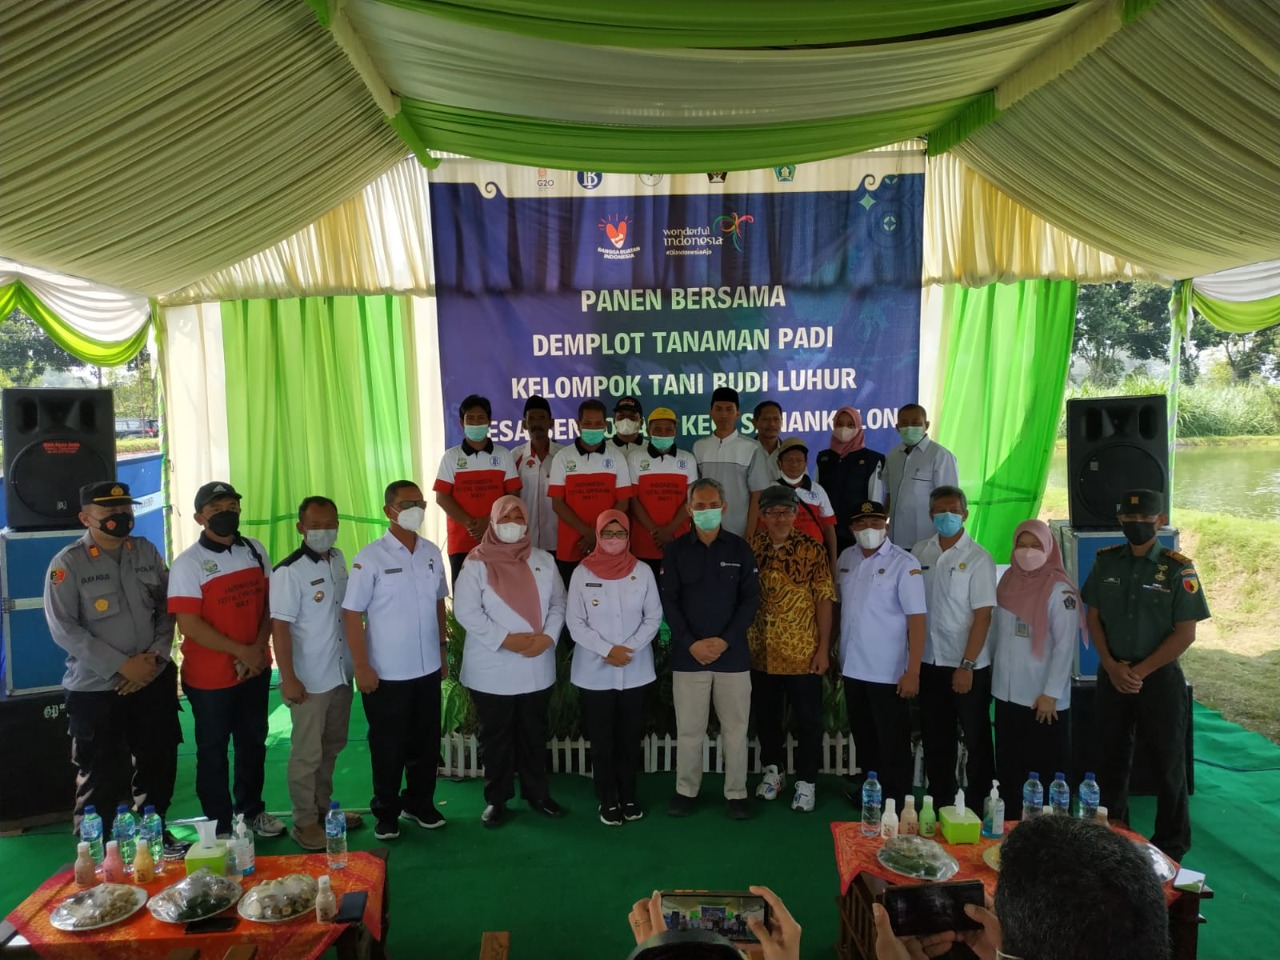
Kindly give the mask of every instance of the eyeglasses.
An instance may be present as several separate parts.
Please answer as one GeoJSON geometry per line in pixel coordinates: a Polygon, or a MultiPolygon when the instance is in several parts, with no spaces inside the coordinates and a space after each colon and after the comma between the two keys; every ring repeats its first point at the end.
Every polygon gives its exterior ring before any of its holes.
{"type": "Polygon", "coordinates": [[[625,530],[612,531],[606,530],[600,533],[600,538],[605,539],[624,540],[629,538],[629,532],[625,530]]]}
{"type": "Polygon", "coordinates": [[[397,508],[401,510],[409,509],[414,507],[425,508],[427,504],[425,500],[401,500],[396,503],[397,508]]]}
{"type": "Polygon", "coordinates": [[[762,512],[762,515],[767,518],[779,519],[794,515],[797,511],[793,508],[782,507],[767,510],[762,512]]]}

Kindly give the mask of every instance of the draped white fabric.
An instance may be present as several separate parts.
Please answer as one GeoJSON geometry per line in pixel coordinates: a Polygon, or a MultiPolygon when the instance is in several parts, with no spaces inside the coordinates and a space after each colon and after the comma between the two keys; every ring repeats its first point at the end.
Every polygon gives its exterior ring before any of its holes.
{"type": "Polygon", "coordinates": [[[0,258],[0,289],[14,282],[22,282],[40,302],[68,326],[85,337],[104,342],[116,342],[130,339],[147,323],[150,313],[147,297],[127,293],[90,281],[0,258]]]}
{"type": "Polygon", "coordinates": [[[1280,259],[1248,265],[1193,279],[1192,286],[1198,293],[1215,300],[1230,302],[1249,302],[1280,295],[1280,259]]]}

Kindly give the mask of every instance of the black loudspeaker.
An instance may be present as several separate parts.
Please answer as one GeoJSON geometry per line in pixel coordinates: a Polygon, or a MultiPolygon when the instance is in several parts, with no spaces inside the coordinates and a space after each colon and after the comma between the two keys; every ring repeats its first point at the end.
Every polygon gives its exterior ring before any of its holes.
{"type": "Polygon", "coordinates": [[[1116,507],[1125,491],[1134,488],[1148,488],[1164,493],[1168,488],[1168,444],[1167,399],[1164,395],[1068,399],[1066,407],[1067,435],[1067,469],[1070,525],[1078,529],[1118,529],[1116,507]]]}
{"type": "Polygon", "coordinates": [[[104,389],[45,389],[5,388],[0,404],[3,426],[3,463],[8,526],[15,530],[71,529],[79,526],[79,487],[89,482],[116,479],[115,432],[112,391],[104,389]]]}
{"type": "Polygon", "coordinates": [[[64,691],[8,697],[0,689],[0,729],[5,733],[0,739],[0,762],[5,773],[0,779],[0,833],[70,819],[74,803],[75,772],[70,760],[70,742],[63,703],[64,691]]]}

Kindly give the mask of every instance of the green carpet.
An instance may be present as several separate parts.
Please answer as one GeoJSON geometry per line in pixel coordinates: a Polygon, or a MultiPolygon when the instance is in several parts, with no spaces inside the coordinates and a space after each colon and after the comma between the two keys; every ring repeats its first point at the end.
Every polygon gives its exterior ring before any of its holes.
{"type": "MultiPolygon", "coordinates": [[[[758,817],[746,823],[728,821],[720,798],[721,777],[707,776],[698,813],[684,821],[668,818],[662,810],[674,784],[672,773],[642,777],[641,798],[651,812],[644,820],[609,829],[598,823],[589,779],[570,775],[553,776],[553,793],[571,812],[563,821],[547,821],[521,805],[509,825],[492,833],[480,827],[481,783],[442,782],[437,796],[449,826],[433,833],[407,825],[390,858],[393,905],[390,944],[393,957],[429,955],[454,960],[476,957],[484,930],[511,931],[513,960],[625,958],[632,942],[626,918],[631,902],[660,887],[736,888],[759,882],[776,889],[804,927],[803,957],[830,958],[835,939],[837,882],[828,822],[852,817],[839,778],[822,778],[814,815],[795,814],[782,803],[756,804],[758,817]]],[[[1204,904],[1200,957],[1219,960],[1265,955],[1280,938],[1280,748],[1196,705],[1197,792],[1191,801],[1195,843],[1186,865],[1205,872],[1217,898],[1204,904]]],[[[74,858],[73,839],[60,827],[0,840],[0,914],[9,911],[54,868],[74,858]]],[[[357,700],[351,744],[339,761],[337,798],[352,806],[367,807],[369,794],[364,722],[357,700]]],[[[271,810],[288,809],[283,769],[287,758],[288,715],[273,692],[272,744],[268,752],[267,803],[271,810]]],[[[173,813],[176,817],[198,814],[192,790],[194,760],[188,730],[173,813]]],[[[1134,801],[1135,830],[1149,832],[1155,810],[1151,797],[1134,801]]],[[[258,841],[261,855],[294,851],[291,841],[258,841]]],[[[376,846],[369,827],[350,835],[353,850],[376,846]]]]}

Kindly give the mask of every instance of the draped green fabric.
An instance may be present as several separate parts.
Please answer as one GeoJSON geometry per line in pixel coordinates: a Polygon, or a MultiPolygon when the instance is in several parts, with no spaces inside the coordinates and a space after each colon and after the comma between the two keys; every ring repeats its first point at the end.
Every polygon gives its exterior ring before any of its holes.
{"type": "Polygon", "coordinates": [[[968,496],[971,513],[966,529],[1001,563],[1009,562],[1012,532],[1019,522],[1037,515],[1047,477],[1063,401],[1075,323],[1077,284],[1073,281],[1037,279],[975,288],[951,286],[946,289],[949,332],[946,348],[946,370],[940,409],[931,412],[937,440],[956,455],[961,486],[968,496]]]}
{"type": "Polygon", "coordinates": [[[706,171],[756,169],[846,155],[919,136],[945,124],[979,98],[970,97],[877,114],[782,124],[714,128],[609,126],[553,121],[466,109],[401,98],[402,114],[426,147],[436,152],[447,152],[529,166],[620,173],[697,173],[706,171]]]}
{"type": "MultiPolygon", "coordinates": [[[[650,0],[640,3],[602,3],[597,0],[411,0],[383,0],[391,4],[481,27],[559,41],[640,48],[749,48],[843,44],[913,36],[981,25],[1070,6],[1068,0],[911,0],[864,0],[842,3],[820,0],[650,0]]],[[[330,7],[322,0],[307,0],[324,24],[330,7]]]]}
{"type": "Polygon", "coordinates": [[[1280,323],[1280,295],[1248,302],[1235,302],[1211,298],[1200,293],[1191,286],[1192,306],[1215,327],[1231,333],[1247,333],[1257,331],[1280,323]]]}
{"type": "Polygon", "coordinates": [[[37,322],[40,326],[63,350],[90,365],[104,367],[112,367],[126,363],[139,353],[146,344],[150,324],[145,324],[128,339],[114,343],[96,340],[77,331],[50,310],[19,280],[0,288],[0,322],[19,308],[37,322]]]}
{"type": "Polygon", "coordinates": [[[386,531],[382,491],[391,480],[412,478],[415,408],[412,385],[406,382],[409,312],[402,299],[390,296],[343,297],[225,302],[221,304],[231,482],[242,494],[242,531],[263,541],[274,563],[298,548],[297,505],[308,495],[324,495],[337,502],[340,519],[339,546],[350,559],[358,549],[386,531]]]}

